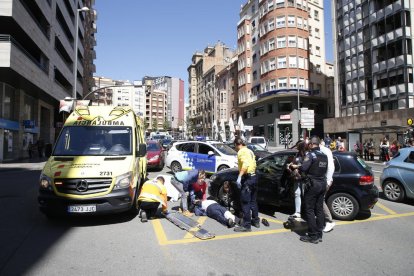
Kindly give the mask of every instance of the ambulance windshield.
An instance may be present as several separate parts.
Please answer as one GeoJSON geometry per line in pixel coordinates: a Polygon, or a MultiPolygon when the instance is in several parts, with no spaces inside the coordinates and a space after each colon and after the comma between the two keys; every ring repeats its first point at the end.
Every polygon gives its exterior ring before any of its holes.
{"type": "Polygon", "coordinates": [[[55,156],[87,156],[132,155],[132,130],[130,127],[108,126],[105,127],[67,126],[62,131],[56,143],[53,154],[55,156]]]}

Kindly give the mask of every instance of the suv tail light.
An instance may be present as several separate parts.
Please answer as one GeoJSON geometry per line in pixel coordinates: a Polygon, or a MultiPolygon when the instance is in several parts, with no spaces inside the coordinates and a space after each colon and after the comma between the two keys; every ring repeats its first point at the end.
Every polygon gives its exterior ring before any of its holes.
{"type": "Polygon", "coordinates": [[[363,175],[365,176],[361,176],[359,180],[359,184],[362,185],[370,185],[374,184],[374,176],[370,175],[363,175]]]}

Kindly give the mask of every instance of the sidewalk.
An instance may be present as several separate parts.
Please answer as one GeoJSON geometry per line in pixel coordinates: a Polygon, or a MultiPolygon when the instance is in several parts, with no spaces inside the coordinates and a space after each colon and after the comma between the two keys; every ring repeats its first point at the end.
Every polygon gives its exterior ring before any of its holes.
{"type": "Polygon", "coordinates": [[[16,161],[10,162],[0,163],[0,173],[3,172],[13,171],[26,170],[42,170],[47,160],[47,158],[33,158],[31,159],[24,159],[16,161]]]}

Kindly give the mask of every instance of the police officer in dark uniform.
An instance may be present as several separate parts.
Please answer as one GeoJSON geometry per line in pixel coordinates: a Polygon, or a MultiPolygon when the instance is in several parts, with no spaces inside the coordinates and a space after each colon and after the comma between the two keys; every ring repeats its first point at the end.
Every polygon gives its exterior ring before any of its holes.
{"type": "Polygon", "coordinates": [[[324,227],[324,216],[323,205],[324,195],[326,188],[326,176],[328,160],[326,155],[321,152],[319,147],[320,139],[315,136],[311,138],[308,151],[301,166],[295,165],[290,165],[293,169],[297,168],[309,178],[311,183],[304,192],[305,213],[308,226],[308,235],[299,237],[301,241],[314,243],[316,244],[322,240],[322,235],[324,227]]]}

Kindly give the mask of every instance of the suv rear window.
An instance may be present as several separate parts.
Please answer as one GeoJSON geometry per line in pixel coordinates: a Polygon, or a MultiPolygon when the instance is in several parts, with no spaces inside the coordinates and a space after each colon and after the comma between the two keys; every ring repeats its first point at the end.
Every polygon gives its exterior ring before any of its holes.
{"type": "Polygon", "coordinates": [[[187,152],[195,152],[195,143],[182,143],[184,144],[180,144],[176,145],[177,150],[187,152]]]}
{"type": "Polygon", "coordinates": [[[357,160],[363,167],[365,169],[369,168],[369,167],[365,162],[364,160],[358,157],[357,156],[357,160]]]}

